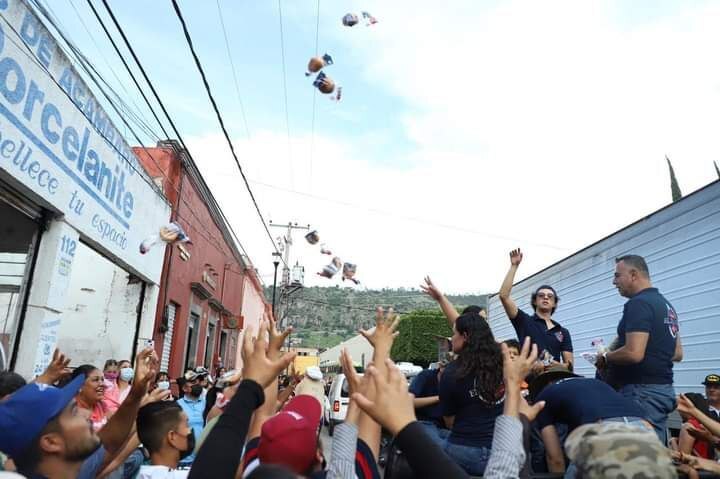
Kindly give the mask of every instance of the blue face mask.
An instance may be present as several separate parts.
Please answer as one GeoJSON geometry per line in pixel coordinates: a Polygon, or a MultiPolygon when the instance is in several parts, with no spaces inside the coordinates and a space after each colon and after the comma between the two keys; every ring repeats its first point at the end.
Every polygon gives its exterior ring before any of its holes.
{"type": "Polygon", "coordinates": [[[134,372],[133,368],[124,368],[120,369],[120,376],[119,374],[120,379],[126,382],[131,382],[134,377],[134,372]]]}

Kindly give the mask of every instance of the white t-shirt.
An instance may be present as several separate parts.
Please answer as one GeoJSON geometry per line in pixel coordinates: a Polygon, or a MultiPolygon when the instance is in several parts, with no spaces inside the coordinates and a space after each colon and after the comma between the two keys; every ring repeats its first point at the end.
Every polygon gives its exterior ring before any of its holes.
{"type": "Polygon", "coordinates": [[[156,465],[142,465],[137,476],[137,479],[187,479],[190,470],[184,470],[172,469],[166,466],[156,465]]]}

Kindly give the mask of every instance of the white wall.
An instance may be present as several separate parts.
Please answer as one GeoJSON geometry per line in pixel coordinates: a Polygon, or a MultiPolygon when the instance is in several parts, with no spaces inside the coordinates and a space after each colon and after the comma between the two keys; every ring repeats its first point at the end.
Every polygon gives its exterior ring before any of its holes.
{"type": "Polygon", "coordinates": [[[106,359],[130,359],[137,320],[137,310],[142,284],[138,282],[133,284],[128,284],[128,273],[115,265],[85,245],[79,244],[77,251],[59,331],[58,347],[72,358],[72,366],[88,363],[101,367],[106,359]]]}

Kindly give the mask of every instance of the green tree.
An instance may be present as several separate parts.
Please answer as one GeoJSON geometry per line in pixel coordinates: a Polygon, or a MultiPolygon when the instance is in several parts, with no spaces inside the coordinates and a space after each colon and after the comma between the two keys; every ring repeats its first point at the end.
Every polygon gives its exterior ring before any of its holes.
{"type": "Polygon", "coordinates": [[[674,170],[670,161],[666,155],[666,160],[668,164],[670,176],[672,197],[673,203],[681,199],[682,195],[674,170]]]}
{"type": "Polygon", "coordinates": [[[439,310],[415,310],[403,315],[398,329],[400,333],[393,345],[391,356],[395,361],[406,361],[426,367],[430,363],[438,360],[438,344],[436,335],[448,337],[452,332],[443,313],[439,310]]]}

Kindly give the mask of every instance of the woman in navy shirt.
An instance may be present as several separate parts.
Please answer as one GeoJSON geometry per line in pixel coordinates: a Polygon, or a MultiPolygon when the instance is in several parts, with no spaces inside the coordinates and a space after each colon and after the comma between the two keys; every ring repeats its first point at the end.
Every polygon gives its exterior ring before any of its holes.
{"type": "Polygon", "coordinates": [[[503,375],[503,361],[500,345],[496,342],[488,323],[476,313],[466,313],[459,316],[455,322],[453,335],[451,340],[453,352],[458,355],[457,359],[448,365],[440,381],[440,405],[443,417],[451,432],[444,451],[470,475],[479,476],[483,474],[490,455],[495,422],[496,417],[502,414],[504,398],[503,375]]]}

